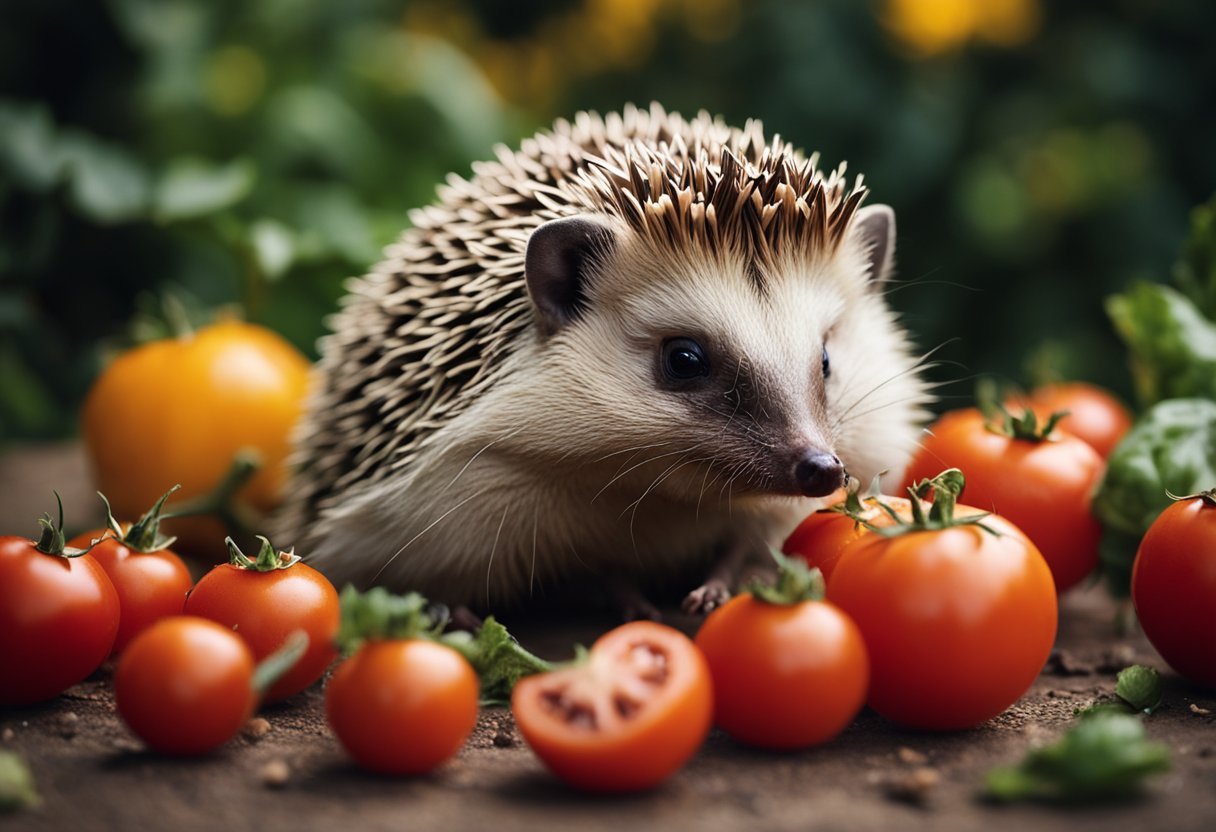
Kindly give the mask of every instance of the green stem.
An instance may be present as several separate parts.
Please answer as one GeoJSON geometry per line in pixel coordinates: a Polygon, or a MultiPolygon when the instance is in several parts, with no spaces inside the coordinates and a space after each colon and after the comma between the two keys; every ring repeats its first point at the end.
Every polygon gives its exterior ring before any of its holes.
{"type": "Polygon", "coordinates": [[[262,465],[261,455],[254,449],[246,448],[238,452],[224,477],[211,492],[201,497],[181,503],[172,512],[163,514],[161,519],[194,516],[214,516],[221,520],[227,530],[243,534],[249,533],[259,525],[259,519],[254,512],[237,500],[237,495],[262,465]]]}
{"type": "Polygon", "coordinates": [[[282,677],[293,668],[309,647],[310,641],[308,634],[302,630],[296,630],[289,634],[281,647],[257,665],[252,682],[252,686],[259,699],[282,677]]]}

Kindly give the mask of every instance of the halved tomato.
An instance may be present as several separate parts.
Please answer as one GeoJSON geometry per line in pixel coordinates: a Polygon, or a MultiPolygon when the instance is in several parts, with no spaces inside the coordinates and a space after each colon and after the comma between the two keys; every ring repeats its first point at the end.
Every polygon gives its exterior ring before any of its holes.
{"type": "Polygon", "coordinates": [[[649,621],[635,621],[614,629],[596,641],[585,661],[559,670],[527,677],[517,682],[512,697],[512,708],[518,727],[530,747],[554,773],[572,785],[592,791],[621,792],[652,788],[679,769],[698,750],[710,728],[713,712],[712,685],[706,661],[693,642],[675,629],[649,621]]]}

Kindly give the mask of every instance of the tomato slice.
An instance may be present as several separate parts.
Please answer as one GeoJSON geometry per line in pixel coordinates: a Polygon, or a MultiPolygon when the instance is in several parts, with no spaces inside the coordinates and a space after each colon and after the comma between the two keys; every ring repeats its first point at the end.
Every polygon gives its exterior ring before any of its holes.
{"type": "Polygon", "coordinates": [[[592,791],[630,791],[654,787],[680,768],[699,748],[709,730],[713,710],[711,681],[705,659],[691,640],[668,626],[639,620],[614,629],[595,642],[586,661],[563,669],[525,678],[513,690],[512,707],[518,727],[528,744],[555,774],[575,786],[592,791]]]}

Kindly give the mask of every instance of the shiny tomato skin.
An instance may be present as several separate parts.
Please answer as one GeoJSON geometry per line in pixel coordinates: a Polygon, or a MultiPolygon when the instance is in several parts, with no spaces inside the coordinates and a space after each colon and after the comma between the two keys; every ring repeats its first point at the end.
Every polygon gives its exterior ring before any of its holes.
{"type": "Polygon", "coordinates": [[[359,765],[373,772],[396,775],[418,775],[432,770],[456,754],[476,725],[479,705],[479,683],[475,672],[465,659],[449,647],[421,639],[370,641],[338,666],[326,685],[326,709],[329,722],[342,746],[359,765]]]}
{"type": "Polygon", "coordinates": [[[861,631],[871,662],[870,707],[893,722],[917,729],[952,730],[973,727],[1004,711],[1030,687],[1049,656],[1057,628],[1057,597],[1049,568],[1032,543],[1003,518],[991,515],[983,521],[997,536],[972,525],[939,531],[918,531],[890,538],[871,535],[844,552],[828,588],[828,598],[850,616],[861,631]]]}
{"type": "Polygon", "coordinates": [[[187,593],[193,584],[188,568],[176,554],[167,549],[146,553],[136,552],[112,536],[101,539],[105,531],[101,529],[79,535],[68,543],[73,547],[88,548],[93,540],[102,540],[88,552],[106,572],[118,595],[120,609],[119,626],[113,649],[114,653],[121,653],[136,635],[161,618],[182,614],[187,593]]]}
{"type": "Polygon", "coordinates": [[[119,659],[114,678],[116,708],[126,723],[151,749],[164,754],[186,756],[201,755],[225,743],[238,732],[255,710],[257,699],[252,687],[255,665],[252,653],[241,638],[215,622],[192,616],[175,616],[161,619],[135,637],[119,659]]]}
{"type": "MultiPolygon", "coordinates": [[[[163,493],[166,483],[181,483],[175,502],[209,493],[227,472],[236,453],[244,448],[257,449],[263,465],[238,495],[251,506],[264,512],[276,506],[286,478],[290,431],[302,411],[310,367],[306,358],[280,336],[264,327],[228,319],[182,337],[153,342],[121,354],[99,375],[85,400],[81,429],[100,492],[106,493],[117,517],[136,517],[163,493]]],[[[164,523],[165,533],[179,535],[184,550],[222,551],[223,531],[211,539],[197,537],[215,526],[193,518],[177,518],[164,523]]]]}
{"type": "Polygon", "coordinates": [[[984,416],[978,409],[970,408],[945,413],[928,431],[905,476],[905,484],[936,475],[945,468],[958,467],[966,476],[966,488],[962,496],[966,503],[982,510],[996,512],[1014,524],[1031,539],[1047,561],[1060,594],[1080,582],[1097,566],[1101,526],[1090,510],[1091,495],[1104,471],[1104,460],[1086,443],[1058,429],[1045,441],[1014,439],[986,429],[984,416]]]}
{"type": "Polygon", "coordinates": [[[1216,507],[1201,498],[1190,498],[1173,502],[1152,524],[1141,541],[1133,567],[1132,596],[1138,618],[1147,637],[1161,656],[1177,673],[1204,687],[1216,689],[1216,649],[1213,644],[1213,633],[1216,629],[1216,507]]]}
{"type": "Polygon", "coordinates": [[[97,561],[87,554],[73,558],[44,554],[29,539],[14,536],[0,537],[0,705],[25,705],[50,699],[89,676],[109,656],[119,627],[119,599],[111,582],[97,561]]]}
{"type": "Polygon", "coordinates": [[[767,749],[786,750],[808,748],[830,740],[850,724],[865,703],[869,679],[869,663],[861,633],[850,618],[829,602],[805,601],[791,605],[768,604],[744,592],[707,616],[694,640],[705,656],[713,681],[715,723],[738,741],[767,749]]]}
{"type": "Polygon", "coordinates": [[[200,579],[187,598],[184,613],[210,619],[234,630],[243,637],[259,662],[278,650],[293,631],[302,629],[309,637],[309,646],[297,664],[267,691],[265,701],[279,701],[304,689],[319,679],[336,655],[333,640],[339,624],[339,600],[334,587],[323,575],[304,563],[298,562],[289,568],[260,572],[227,564],[218,565],[200,579]]]}
{"type": "Polygon", "coordinates": [[[627,792],[653,788],[678,770],[700,747],[711,725],[713,712],[712,683],[704,657],[692,641],[674,629],[649,621],[634,621],[610,631],[594,643],[586,663],[521,679],[514,688],[511,705],[517,726],[529,746],[553,773],[576,788],[597,792],[627,792]],[[595,713],[593,726],[578,714],[595,713]],[[617,708],[629,708],[627,716],[617,708]],[[607,703],[607,711],[597,703],[607,703]]]}
{"type": "Polygon", "coordinates": [[[1038,387],[1029,395],[1029,404],[1041,420],[1053,412],[1068,411],[1069,415],[1060,420],[1059,427],[1089,444],[1105,459],[1132,426],[1133,418],[1128,408],[1110,393],[1100,387],[1082,382],[1065,382],[1038,387]]]}
{"type": "MultiPolygon", "coordinates": [[[[829,581],[833,571],[844,550],[859,538],[870,533],[869,529],[847,516],[828,508],[810,514],[796,527],[783,544],[782,549],[784,554],[801,558],[808,566],[819,568],[825,581],[829,581]]],[[[864,520],[878,526],[886,526],[895,521],[879,506],[876,498],[866,498],[863,502],[864,510],[862,516],[864,520]]],[[[907,498],[882,496],[881,500],[891,508],[902,518],[910,519],[910,502],[907,498]]]]}

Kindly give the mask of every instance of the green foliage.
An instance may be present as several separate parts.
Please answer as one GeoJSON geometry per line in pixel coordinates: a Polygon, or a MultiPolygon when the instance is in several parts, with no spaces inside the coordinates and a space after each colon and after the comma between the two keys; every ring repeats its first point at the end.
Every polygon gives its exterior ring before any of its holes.
{"type": "Polygon", "coordinates": [[[1108,584],[1114,594],[1125,597],[1129,593],[1131,570],[1140,540],[1154,520],[1171,502],[1169,494],[1194,494],[1216,482],[1216,401],[1200,398],[1163,400],[1145,412],[1108,458],[1106,473],[1094,496],[1092,509],[1104,526],[1100,550],[1101,566],[1108,584]]]}
{"type": "MultiPolygon", "coordinates": [[[[1208,197],[1216,166],[1210,146],[1216,96],[1216,55],[1202,36],[1216,27],[1216,6],[1203,1],[1120,0],[1112,7],[1023,0],[1042,19],[1037,31],[1004,47],[976,37],[924,55],[884,27],[888,3],[847,0],[621,4],[566,0],[525,5],[456,0],[269,0],[253,4],[231,0],[10,0],[0,5],[0,376],[0,441],[72,434],[79,402],[107,352],[126,341],[132,322],[170,292],[196,311],[239,302],[247,314],[310,351],[348,276],[364,272],[451,170],[467,175],[470,163],[579,108],[610,110],[655,99],[688,113],[705,107],[737,124],[752,116],[834,165],[845,159],[899,215],[901,279],[891,297],[925,348],[956,338],[941,354],[936,380],[954,380],[977,370],[1017,378],[1033,356],[1038,374],[1079,374],[1120,389],[1128,386],[1099,299],[1139,276],[1158,274],[1179,245],[1186,208],[1208,197]]],[[[1206,247],[1189,249],[1176,284],[1209,316],[1214,306],[1211,237],[1206,247]]]]}
{"type": "Polygon", "coordinates": [[[993,769],[987,777],[987,797],[1002,802],[1031,799],[1068,802],[1101,801],[1135,795],[1145,777],[1169,770],[1169,754],[1165,746],[1147,741],[1140,717],[1105,709],[1093,709],[1082,714],[1080,720],[1055,744],[1032,750],[1017,767],[993,769]]]}
{"type": "Polygon", "coordinates": [[[0,748],[0,813],[6,813],[37,806],[41,801],[32,775],[25,761],[15,752],[0,748]]]}

